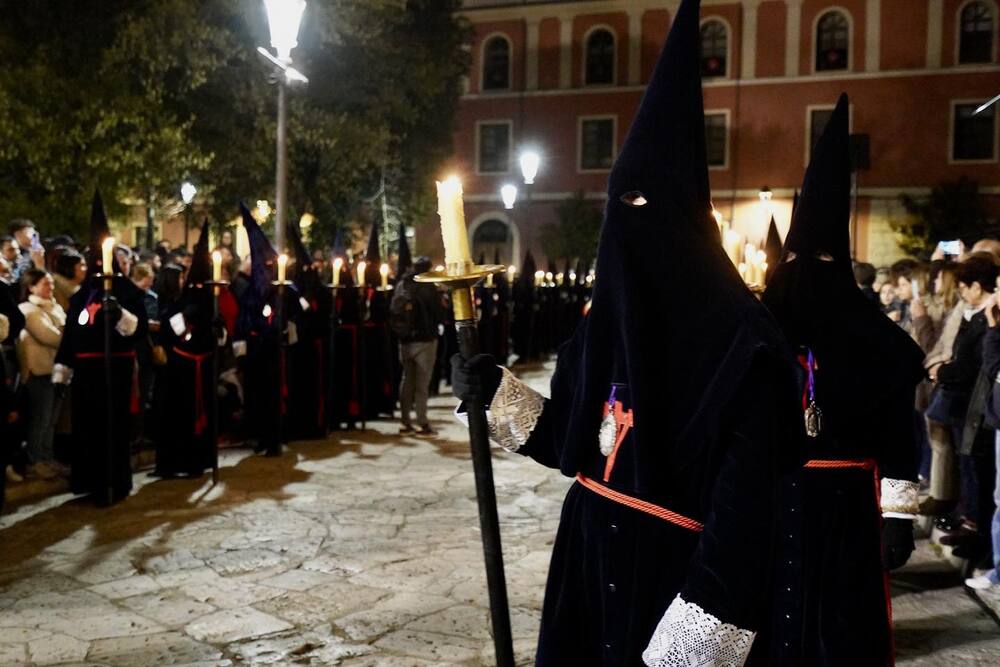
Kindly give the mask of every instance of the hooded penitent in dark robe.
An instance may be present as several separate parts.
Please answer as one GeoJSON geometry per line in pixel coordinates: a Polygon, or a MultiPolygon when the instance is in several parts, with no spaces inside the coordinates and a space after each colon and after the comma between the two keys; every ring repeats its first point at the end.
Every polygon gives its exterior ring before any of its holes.
{"type": "Polygon", "coordinates": [[[759,645],[753,657],[761,664],[830,667],[892,665],[892,641],[880,531],[884,531],[886,559],[902,565],[912,548],[911,517],[917,511],[916,452],[913,424],[914,390],[923,376],[922,353],[914,342],[864,297],[854,281],[849,244],[850,194],[851,189],[847,98],[843,95],[814,151],[784,246],[784,254],[762,298],[798,351],[806,374],[801,400],[808,431],[799,447],[810,459],[806,467],[784,480],[779,519],[774,633],[769,646],[759,645]]]}
{"type": "Polygon", "coordinates": [[[283,313],[284,327],[279,323],[277,304],[279,291],[272,283],[276,278],[277,254],[247,208],[241,202],[240,209],[251,252],[251,274],[249,284],[240,296],[240,310],[234,340],[234,351],[239,356],[244,379],[245,425],[248,437],[257,441],[257,449],[272,455],[281,454],[282,424],[288,424],[288,383],[290,372],[287,356],[282,360],[280,345],[288,330],[287,322],[295,320],[301,310],[297,290],[291,285],[284,289],[283,313]]]}
{"type": "Polygon", "coordinates": [[[780,262],[782,251],[782,241],[774,218],[772,215],[769,225],[764,247],[766,258],[767,268],[765,274],[765,285],[769,283],[780,262]]]}
{"type": "Polygon", "coordinates": [[[535,282],[536,264],[530,249],[526,254],[523,264],[512,287],[513,306],[512,333],[513,351],[522,362],[538,357],[537,339],[535,334],[538,311],[535,282]]]}
{"type": "Polygon", "coordinates": [[[365,259],[367,263],[364,312],[366,316],[363,326],[364,337],[362,347],[365,397],[363,409],[366,418],[375,418],[381,415],[391,416],[395,409],[398,384],[396,380],[398,359],[395,349],[396,345],[388,323],[389,307],[392,293],[381,290],[379,238],[377,224],[373,224],[365,259]]]}
{"type": "Polygon", "coordinates": [[[354,272],[348,263],[340,232],[338,232],[333,249],[333,257],[343,259],[343,267],[339,277],[340,289],[336,290],[335,300],[337,324],[332,336],[329,354],[332,364],[327,410],[329,430],[338,430],[344,426],[351,427],[363,419],[362,409],[364,380],[363,367],[360,362],[362,349],[361,328],[362,299],[354,282],[354,272]]]}
{"type": "Polygon", "coordinates": [[[209,222],[205,220],[193,255],[182,297],[172,304],[162,320],[160,340],[167,354],[167,364],[159,376],[157,391],[161,410],[156,456],[156,471],[166,477],[182,474],[197,475],[212,467],[215,455],[213,402],[215,397],[215,379],[212,372],[212,358],[217,349],[216,334],[213,330],[213,302],[212,287],[206,284],[212,277],[212,266],[209,251],[209,222]]]}
{"type": "Polygon", "coordinates": [[[711,212],[699,62],[699,1],[684,0],[608,182],[608,201],[599,245],[593,308],[560,354],[547,401],[504,370],[489,413],[492,436],[501,445],[578,479],[566,497],[550,566],[536,659],[538,666],[609,665],[636,666],[742,665],[758,632],[769,620],[767,568],[773,548],[772,520],[779,473],[799,463],[790,453],[795,429],[801,427],[794,360],[771,317],[745,286],[724,253],[711,212]]]}
{"type": "Polygon", "coordinates": [[[129,428],[130,418],[140,410],[135,346],[138,340],[147,335],[147,318],[142,292],[125,276],[115,276],[111,293],[120,308],[120,315],[112,308],[110,359],[106,356],[104,335],[106,323],[103,280],[98,274],[103,270],[101,244],[110,234],[100,194],[95,192],[92,206],[90,256],[88,260],[88,277],[71,299],[62,340],[56,356],[52,380],[57,383],[69,379],[72,392],[72,468],[71,487],[74,492],[92,494],[99,503],[107,501],[107,488],[112,488],[112,502],[126,497],[132,488],[129,428]],[[110,364],[111,377],[110,398],[106,380],[106,363],[110,364]]]}
{"type": "Polygon", "coordinates": [[[325,437],[327,426],[327,392],[329,361],[329,337],[332,300],[329,288],[324,285],[319,271],[314,268],[311,257],[303,244],[297,223],[289,223],[288,237],[292,243],[296,260],[289,270],[298,293],[301,311],[296,320],[297,343],[288,349],[292,370],[289,380],[289,419],[287,425],[288,437],[294,439],[313,439],[325,437]]]}

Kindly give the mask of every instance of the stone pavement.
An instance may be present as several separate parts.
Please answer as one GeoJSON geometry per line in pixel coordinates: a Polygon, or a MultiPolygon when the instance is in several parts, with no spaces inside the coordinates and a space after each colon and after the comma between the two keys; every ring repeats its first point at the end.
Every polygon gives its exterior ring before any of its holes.
{"type": "MultiPolygon", "coordinates": [[[[221,485],[213,489],[207,480],[154,481],[139,473],[134,496],[114,508],[98,510],[65,494],[17,507],[0,519],[0,665],[229,666],[257,664],[409,667],[492,664],[483,567],[466,432],[451,420],[451,398],[434,399],[433,422],[442,434],[432,441],[398,437],[394,423],[374,423],[367,432],[344,433],[326,442],[295,443],[282,458],[266,459],[233,450],[224,451],[221,485]]],[[[1000,665],[1000,630],[962,590],[954,572],[925,545],[896,580],[894,600],[901,665],[1000,665]]],[[[518,664],[531,663],[551,545],[568,480],[523,458],[498,452],[494,459],[518,664]]],[[[527,376],[544,389],[547,369],[527,376]]]]}

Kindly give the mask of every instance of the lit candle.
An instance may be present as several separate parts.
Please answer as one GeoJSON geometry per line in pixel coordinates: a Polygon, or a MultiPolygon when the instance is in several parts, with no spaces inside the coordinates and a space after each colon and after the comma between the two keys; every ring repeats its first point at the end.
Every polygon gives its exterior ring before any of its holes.
{"type": "Polygon", "coordinates": [[[386,263],[381,264],[379,271],[381,278],[381,287],[384,291],[388,289],[388,285],[389,265],[386,263]]]}
{"type": "Polygon", "coordinates": [[[359,287],[365,287],[365,282],[366,262],[362,261],[357,264],[357,275],[358,277],[357,282],[359,287]]]}
{"type": "Polygon", "coordinates": [[[512,283],[516,275],[516,270],[517,272],[516,266],[512,265],[507,267],[508,278],[512,283]]]}
{"type": "Polygon", "coordinates": [[[734,265],[739,265],[739,248],[741,241],[740,234],[731,229],[726,229],[724,235],[724,248],[727,255],[734,265]]]}
{"type": "Polygon", "coordinates": [[[222,256],[220,251],[213,251],[212,255],[213,265],[213,282],[220,282],[222,278],[222,256]]]}
{"type": "Polygon", "coordinates": [[[741,278],[747,283],[747,264],[742,262],[738,264],[738,271],[741,278]]]}
{"type": "Polygon", "coordinates": [[[340,276],[343,265],[343,261],[341,257],[336,257],[333,261],[333,287],[340,287],[340,276]]]}
{"type": "Polygon", "coordinates": [[[438,204],[438,210],[441,220],[442,237],[445,249],[445,261],[446,265],[471,262],[471,251],[469,245],[467,230],[465,224],[461,181],[454,175],[441,182],[437,182],[438,204]]]}
{"type": "Polygon", "coordinates": [[[280,283],[284,283],[286,279],[286,268],[288,260],[288,256],[283,253],[278,256],[277,260],[278,268],[278,276],[277,281],[280,283]]]}
{"type": "Polygon", "coordinates": [[[102,243],[102,270],[105,275],[110,276],[114,275],[113,253],[115,245],[115,238],[108,236],[102,243]]]}
{"type": "Polygon", "coordinates": [[[487,275],[486,280],[486,288],[490,288],[494,287],[493,273],[487,275]]]}

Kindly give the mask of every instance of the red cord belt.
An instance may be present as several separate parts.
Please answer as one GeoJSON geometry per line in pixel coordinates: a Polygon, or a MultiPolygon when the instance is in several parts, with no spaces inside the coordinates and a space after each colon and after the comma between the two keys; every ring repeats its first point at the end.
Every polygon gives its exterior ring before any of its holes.
{"type": "Polygon", "coordinates": [[[643,512],[694,532],[701,532],[704,528],[704,524],[670,510],[648,502],[613,490],[581,474],[577,474],[577,481],[586,488],[608,499],[620,504],[643,512]]]}

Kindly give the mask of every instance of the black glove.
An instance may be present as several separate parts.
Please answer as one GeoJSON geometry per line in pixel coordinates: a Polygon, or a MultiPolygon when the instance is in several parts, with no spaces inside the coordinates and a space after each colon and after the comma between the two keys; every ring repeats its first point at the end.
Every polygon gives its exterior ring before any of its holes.
{"type": "Polygon", "coordinates": [[[882,553],[883,567],[887,570],[894,570],[905,565],[915,548],[913,533],[913,521],[909,519],[895,518],[884,518],[882,525],[882,553]]]}
{"type": "Polygon", "coordinates": [[[479,354],[466,361],[460,354],[456,354],[451,358],[452,380],[453,394],[462,401],[477,401],[482,405],[489,405],[501,381],[502,373],[493,356],[488,354],[479,354]]]}
{"type": "Polygon", "coordinates": [[[118,324],[122,316],[122,307],[115,296],[108,296],[104,302],[103,305],[109,326],[114,327],[118,324]]]}

